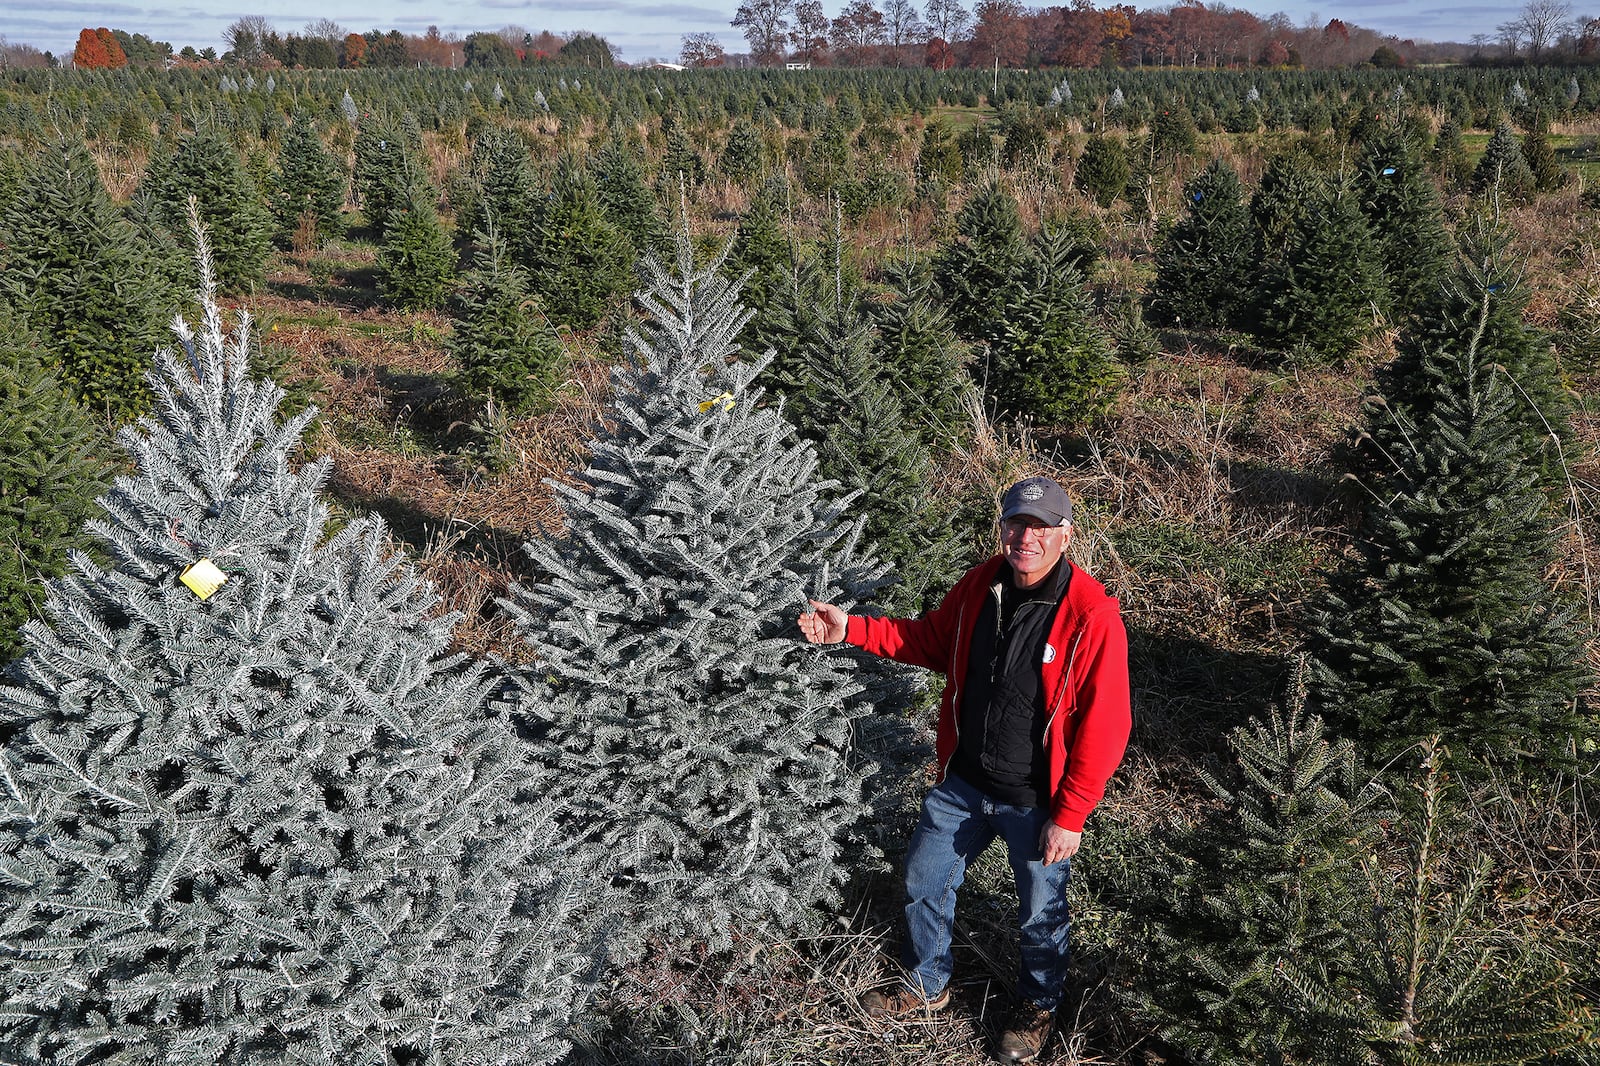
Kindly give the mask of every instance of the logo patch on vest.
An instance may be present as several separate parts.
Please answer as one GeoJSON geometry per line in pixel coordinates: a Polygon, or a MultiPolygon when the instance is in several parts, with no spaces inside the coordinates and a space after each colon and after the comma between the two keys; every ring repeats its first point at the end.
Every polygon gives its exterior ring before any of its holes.
{"type": "Polygon", "coordinates": [[[1044,647],[1042,662],[1046,664],[1052,663],[1056,657],[1056,648],[1047,642],[1044,647]]]}

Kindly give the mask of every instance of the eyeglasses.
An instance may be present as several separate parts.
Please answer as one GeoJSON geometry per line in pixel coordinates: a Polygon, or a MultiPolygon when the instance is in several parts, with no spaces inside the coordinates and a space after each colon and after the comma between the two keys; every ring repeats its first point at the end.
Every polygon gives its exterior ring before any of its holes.
{"type": "Polygon", "coordinates": [[[1060,530],[1065,527],[1046,524],[1036,518],[1020,517],[1006,518],[1000,524],[1001,536],[1007,538],[1020,539],[1027,533],[1031,531],[1041,538],[1050,532],[1060,530]]]}

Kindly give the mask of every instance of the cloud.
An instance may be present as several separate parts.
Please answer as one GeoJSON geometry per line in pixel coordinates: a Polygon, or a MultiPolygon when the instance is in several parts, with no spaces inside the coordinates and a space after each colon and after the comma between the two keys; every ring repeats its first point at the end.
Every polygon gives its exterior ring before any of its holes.
{"type": "MultiPolygon", "coordinates": [[[[617,13],[625,17],[638,16],[657,18],[691,18],[724,22],[729,18],[727,11],[696,5],[672,3],[662,4],[636,4],[621,0],[525,0],[522,5],[556,13],[578,12],[593,13],[617,13]]],[[[481,6],[492,6],[505,0],[477,0],[481,6]]]]}
{"type": "Polygon", "coordinates": [[[642,5],[634,9],[637,13],[654,17],[692,19],[726,24],[729,19],[728,12],[718,9],[682,4],[642,5]]]}
{"type": "Polygon", "coordinates": [[[77,3],[66,2],[42,5],[32,10],[57,14],[82,14],[90,16],[100,24],[103,25],[119,16],[140,15],[146,13],[144,8],[113,4],[77,3]]]}
{"type": "Polygon", "coordinates": [[[1509,8],[1503,5],[1474,4],[1449,8],[1429,7],[1420,9],[1403,0],[1344,0],[1335,8],[1309,0],[1290,0],[1286,4],[1246,3],[1240,5],[1264,16],[1271,10],[1283,10],[1296,25],[1309,20],[1319,26],[1336,15],[1366,28],[1401,37],[1464,41],[1477,31],[1493,31],[1494,26],[1508,17],[1509,8]]]}

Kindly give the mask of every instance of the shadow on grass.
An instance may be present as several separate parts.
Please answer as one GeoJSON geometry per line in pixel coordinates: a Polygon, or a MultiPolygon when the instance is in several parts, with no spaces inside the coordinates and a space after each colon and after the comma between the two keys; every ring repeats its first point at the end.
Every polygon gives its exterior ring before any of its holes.
{"type": "Polygon", "coordinates": [[[512,581],[525,583],[539,578],[521,547],[528,537],[522,532],[484,524],[463,525],[420,507],[411,501],[390,494],[364,492],[342,477],[336,467],[327,484],[327,491],[352,514],[375,514],[383,520],[393,538],[418,555],[425,554],[442,543],[449,543],[454,554],[488,560],[495,568],[507,570],[512,581]]]}
{"type": "Polygon", "coordinates": [[[1203,751],[1220,750],[1224,734],[1261,712],[1281,696],[1288,669],[1284,656],[1262,651],[1224,649],[1198,639],[1129,627],[1129,661],[1134,703],[1134,741],[1158,762],[1181,756],[1189,757],[1203,751]]]}
{"type": "Polygon", "coordinates": [[[416,432],[437,438],[441,449],[450,447],[451,427],[469,417],[468,410],[472,405],[455,390],[447,373],[398,370],[386,365],[376,367],[376,382],[384,391],[386,402],[391,411],[407,410],[410,427],[416,432]]]}
{"type": "Polygon", "coordinates": [[[1342,470],[1330,468],[1315,470],[1298,470],[1251,460],[1239,461],[1224,461],[1220,465],[1227,483],[1235,489],[1238,503],[1274,513],[1286,513],[1291,507],[1306,510],[1321,509],[1330,505],[1347,506],[1346,493],[1341,491],[1342,470]]]}

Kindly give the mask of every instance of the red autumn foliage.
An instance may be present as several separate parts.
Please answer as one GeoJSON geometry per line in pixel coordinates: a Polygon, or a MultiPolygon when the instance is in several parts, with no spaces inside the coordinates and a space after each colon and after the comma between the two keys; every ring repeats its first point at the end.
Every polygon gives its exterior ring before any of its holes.
{"type": "Polygon", "coordinates": [[[110,60],[109,65],[112,69],[128,66],[128,59],[118,40],[109,28],[101,27],[94,30],[103,45],[110,60]]]}
{"type": "Polygon", "coordinates": [[[114,69],[125,67],[128,62],[126,55],[109,28],[92,29],[84,28],[80,33],[73,55],[73,64],[80,69],[114,69]]]}

